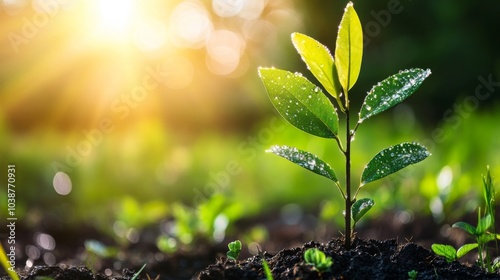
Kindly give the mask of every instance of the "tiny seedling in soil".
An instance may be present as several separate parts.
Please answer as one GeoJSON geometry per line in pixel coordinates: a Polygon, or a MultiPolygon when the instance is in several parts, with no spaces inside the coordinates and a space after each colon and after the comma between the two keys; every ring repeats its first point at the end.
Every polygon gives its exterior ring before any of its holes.
{"type": "Polygon", "coordinates": [[[231,242],[228,244],[228,248],[229,250],[226,254],[228,259],[233,259],[231,260],[237,261],[237,259],[242,249],[242,244],[240,240],[236,240],[236,241],[231,242]]]}
{"type": "Polygon", "coordinates": [[[324,94],[322,89],[311,82],[301,74],[273,68],[260,68],[259,73],[273,105],[283,118],[302,131],[320,137],[334,140],[345,157],[345,179],[343,187],[332,167],[314,154],[288,146],[273,146],[269,151],[315,173],[331,180],[339,191],[345,202],[345,247],[350,248],[355,225],[374,205],[372,198],[357,198],[359,191],[365,184],[385,177],[403,168],[421,161],[430,155],[426,148],[416,143],[403,143],[384,149],[373,157],[364,168],[359,185],[354,193],[351,184],[351,146],[358,128],[366,120],[398,104],[415,92],[432,71],[414,68],[402,71],[389,77],[372,87],[366,96],[358,114],[358,120],[354,126],[351,122],[352,112],[350,100],[351,90],[358,78],[361,67],[363,48],[363,35],[361,23],[351,1],[346,6],[338,31],[334,56],[332,56],[328,48],[312,38],[300,33],[292,33],[293,44],[308,68],[335,102],[337,106],[324,94]],[[341,140],[337,107],[344,116],[345,142],[341,140]]]}
{"type": "Polygon", "coordinates": [[[408,280],[416,280],[418,275],[418,271],[414,270],[408,272],[408,278],[409,276],[408,280]]]}
{"type": "Polygon", "coordinates": [[[271,272],[268,264],[263,256],[262,257],[262,263],[264,272],[267,280],[274,280],[274,279],[271,272]]]}
{"type": "Polygon", "coordinates": [[[333,263],[331,257],[326,257],[325,253],[318,249],[314,248],[309,248],[304,254],[304,258],[306,263],[313,266],[317,271],[321,273],[327,271],[329,271],[333,263]]]}
{"type": "MultiPolygon", "coordinates": [[[[146,266],[146,262],[140,269],[137,273],[134,274],[131,280],[135,280],[139,278],[137,277],[139,277],[141,273],[144,269],[146,266]]],[[[148,278],[149,280],[149,275],[148,278]]]]}
{"type": "Polygon", "coordinates": [[[465,222],[458,222],[452,225],[452,227],[461,229],[470,235],[477,242],[462,245],[457,251],[452,245],[438,244],[433,244],[431,247],[434,252],[438,255],[445,257],[448,262],[451,262],[459,259],[466,254],[474,249],[478,248],[478,256],[477,265],[489,272],[494,272],[500,268],[499,262],[492,262],[487,243],[495,240],[500,239],[500,235],[495,233],[495,211],[494,213],[495,205],[495,191],[492,178],[490,172],[489,167],[487,167],[487,175],[483,177],[483,196],[485,200],[485,209],[482,218],[481,215],[481,207],[478,211],[478,222],[476,227],[473,226],[465,222]]]}

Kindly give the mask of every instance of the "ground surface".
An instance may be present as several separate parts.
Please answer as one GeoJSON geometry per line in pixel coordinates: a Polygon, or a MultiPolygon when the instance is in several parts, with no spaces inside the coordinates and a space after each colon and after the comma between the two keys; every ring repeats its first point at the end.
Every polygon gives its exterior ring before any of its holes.
{"type": "MultiPolygon", "coordinates": [[[[415,218],[405,224],[398,221],[399,213],[387,213],[360,228],[352,250],[345,250],[339,238],[331,239],[339,230],[330,230],[317,235],[307,222],[291,226],[280,224],[279,218],[269,215],[237,225],[238,229],[245,233],[249,227],[259,224],[268,227],[270,237],[266,243],[260,244],[262,249],[269,252],[264,255],[276,279],[408,279],[407,273],[412,270],[418,271],[418,279],[500,279],[500,275],[484,274],[479,269],[462,265],[457,262],[449,263],[419,245],[429,248],[433,242],[453,244],[452,239],[461,243],[466,240],[456,236],[442,237],[442,227],[434,224],[432,218],[415,218]],[[303,255],[305,250],[314,247],[319,248],[332,258],[334,262],[330,272],[321,274],[304,264],[303,255]],[[323,243],[309,241],[320,239],[323,243]]],[[[38,247],[40,257],[34,261],[34,265],[24,269],[29,255],[20,250],[17,261],[17,267],[22,269],[20,279],[43,280],[42,275],[53,279],[84,280],[130,280],[135,272],[146,262],[146,268],[139,279],[147,279],[146,273],[153,279],[163,280],[184,279],[265,279],[262,269],[261,257],[243,252],[240,262],[225,261],[226,244],[234,239],[230,238],[219,244],[212,244],[208,242],[197,242],[195,246],[189,250],[181,250],[174,254],[166,254],[159,252],[155,245],[158,229],[154,227],[142,232],[138,243],[120,249],[120,253],[114,258],[90,260],[83,247],[85,241],[91,239],[98,240],[106,244],[112,244],[112,239],[101,235],[94,230],[82,228],[72,231],[67,229],[55,230],[56,226],[51,226],[52,230],[43,231],[52,236],[58,245],[52,250],[43,249],[44,244],[36,244],[37,234],[34,230],[19,228],[16,244],[26,252],[30,246],[38,247]],[[47,254],[55,258],[55,263],[47,265],[44,261],[47,254]],[[82,265],[92,266],[91,270],[82,265]]],[[[472,261],[475,256],[469,253],[469,257],[472,261]]],[[[4,275],[0,268],[0,276],[4,275]]],[[[10,279],[5,276],[1,280],[10,279]]]]}
{"type": "MultiPolygon", "coordinates": [[[[345,250],[343,243],[339,238],[325,244],[310,242],[301,247],[283,250],[274,256],[268,254],[264,255],[273,275],[274,279],[408,279],[408,272],[414,270],[418,272],[418,279],[500,279],[500,274],[487,274],[476,267],[467,267],[456,262],[448,263],[442,258],[436,256],[422,247],[411,243],[400,245],[394,240],[381,241],[356,239],[351,250],[345,250]],[[329,272],[320,273],[311,266],[304,263],[303,254],[309,248],[318,248],[333,259],[333,264],[329,272]]],[[[256,256],[237,263],[230,261],[221,260],[210,266],[200,274],[200,280],[233,279],[266,279],[263,269],[261,256],[256,256]]]]}

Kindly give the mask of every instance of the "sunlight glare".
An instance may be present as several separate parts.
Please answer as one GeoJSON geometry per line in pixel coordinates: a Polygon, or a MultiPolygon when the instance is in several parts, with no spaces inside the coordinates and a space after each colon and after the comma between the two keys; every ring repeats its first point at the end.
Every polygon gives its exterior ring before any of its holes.
{"type": "Polygon", "coordinates": [[[164,46],[167,40],[167,28],[162,22],[158,21],[151,20],[151,21],[141,23],[135,31],[134,36],[134,41],[137,47],[142,50],[147,51],[151,51],[159,49],[164,46]]]}
{"type": "Polygon", "coordinates": [[[125,36],[129,34],[134,20],[134,0],[102,0],[97,2],[98,16],[97,25],[98,23],[98,29],[106,36],[121,37],[125,36]]]}

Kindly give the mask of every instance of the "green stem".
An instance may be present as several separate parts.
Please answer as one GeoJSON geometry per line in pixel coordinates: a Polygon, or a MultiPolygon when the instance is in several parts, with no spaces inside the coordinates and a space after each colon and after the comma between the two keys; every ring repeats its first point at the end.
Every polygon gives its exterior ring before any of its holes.
{"type": "Polygon", "coordinates": [[[351,233],[352,235],[351,226],[351,209],[352,205],[351,196],[351,180],[350,176],[351,170],[351,140],[350,123],[349,125],[350,120],[349,109],[347,105],[345,110],[346,118],[346,148],[345,152],[346,162],[346,177],[345,175],[346,180],[345,185],[346,183],[345,204],[345,245],[346,249],[349,249],[351,245],[351,233]]]}

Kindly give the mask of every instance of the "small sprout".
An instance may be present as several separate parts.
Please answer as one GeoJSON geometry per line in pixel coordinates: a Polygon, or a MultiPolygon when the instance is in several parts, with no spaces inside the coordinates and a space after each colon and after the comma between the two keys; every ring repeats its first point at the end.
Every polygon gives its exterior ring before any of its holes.
{"type": "Polygon", "coordinates": [[[500,269],[500,257],[498,257],[493,260],[493,264],[492,267],[494,271],[496,271],[500,269]]]}
{"type": "Polygon", "coordinates": [[[321,273],[325,271],[329,271],[331,266],[333,263],[331,257],[326,257],[325,253],[318,249],[314,248],[309,248],[304,254],[304,258],[306,263],[313,266],[313,267],[321,273]]]}
{"type": "Polygon", "coordinates": [[[416,280],[418,275],[418,271],[414,270],[412,270],[408,272],[408,275],[409,279],[407,280],[416,280]]]}
{"type": "Polygon", "coordinates": [[[478,211],[478,221],[476,227],[465,222],[457,222],[452,225],[453,228],[458,228],[469,234],[477,242],[462,245],[458,250],[449,245],[437,244],[432,244],[432,249],[437,255],[444,256],[448,262],[455,261],[474,249],[478,248],[478,256],[477,265],[491,273],[497,270],[500,266],[498,262],[492,261],[486,244],[491,241],[500,240],[500,234],[494,233],[495,227],[495,211],[494,213],[495,206],[494,204],[495,190],[493,186],[493,181],[488,166],[487,170],[487,174],[483,179],[484,188],[483,189],[483,195],[485,199],[485,205],[486,205],[483,218],[481,215],[481,207],[478,211]]]}
{"type": "Polygon", "coordinates": [[[439,244],[432,244],[431,248],[435,254],[444,257],[447,261],[448,262],[452,262],[456,260],[457,258],[457,253],[456,249],[452,246],[451,245],[439,244]]]}
{"type": "Polygon", "coordinates": [[[264,272],[266,276],[266,279],[269,280],[274,280],[274,279],[271,272],[269,267],[268,264],[263,256],[262,257],[262,263],[264,272]]]}
{"type": "MultiPolygon", "coordinates": [[[[139,277],[141,273],[144,269],[146,266],[146,262],[137,273],[135,273],[131,279],[131,280],[135,280],[139,278],[137,277],[139,277]]],[[[149,276],[148,277],[149,279],[149,276]]]]}
{"type": "Polygon", "coordinates": [[[226,253],[228,259],[232,259],[232,260],[236,261],[242,249],[242,245],[241,241],[237,240],[232,242],[231,241],[228,245],[228,249],[230,250],[226,253]]]}

